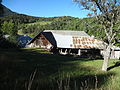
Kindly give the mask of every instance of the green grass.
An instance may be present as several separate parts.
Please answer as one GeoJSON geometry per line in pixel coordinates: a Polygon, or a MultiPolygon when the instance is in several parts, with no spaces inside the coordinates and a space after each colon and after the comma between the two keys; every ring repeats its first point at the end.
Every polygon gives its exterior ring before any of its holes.
{"type": "MultiPolygon", "coordinates": [[[[31,81],[30,77],[33,76],[33,73],[36,72],[35,76],[32,83],[31,88],[30,90],[119,90],[120,86],[120,71],[119,69],[120,67],[117,67],[113,68],[107,72],[102,72],[101,69],[102,64],[103,60],[91,60],[76,58],[69,56],[54,55],[48,52],[47,50],[37,48],[39,49],[25,49],[13,50],[9,50],[1,49],[0,52],[0,90],[26,90],[31,81]]],[[[116,62],[119,62],[119,60],[110,60],[110,62],[109,66],[113,66],[116,62]]]]}
{"type": "Polygon", "coordinates": [[[38,22],[27,24],[28,25],[37,25],[35,24],[39,25],[37,24],[42,25],[51,24],[53,22],[49,21],[38,21],[38,22]]]}

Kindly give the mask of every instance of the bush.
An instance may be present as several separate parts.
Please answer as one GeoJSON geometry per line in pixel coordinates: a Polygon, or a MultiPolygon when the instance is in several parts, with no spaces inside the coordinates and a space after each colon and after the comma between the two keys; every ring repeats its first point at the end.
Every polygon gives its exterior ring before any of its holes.
{"type": "Polygon", "coordinates": [[[13,41],[12,38],[10,38],[7,40],[8,39],[2,38],[0,39],[0,48],[18,48],[18,46],[16,42],[13,41]],[[11,40],[10,39],[11,39],[11,40]],[[10,41],[9,41],[10,40],[10,41]]]}

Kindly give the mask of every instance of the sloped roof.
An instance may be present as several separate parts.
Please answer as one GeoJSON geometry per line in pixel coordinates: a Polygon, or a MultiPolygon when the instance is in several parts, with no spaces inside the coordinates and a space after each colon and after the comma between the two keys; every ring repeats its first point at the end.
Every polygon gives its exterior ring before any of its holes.
{"type": "Polygon", "coordinates": [[[65,30],[45,30],[42,32],[51,32],[55,34],[65,35],[76,36],[85,36],[89,37],[89,35],[83,31],[77,31],[65,30]]]}
{"type": "Polygon", "coordinates": [[[74,37],[72,38],[73,42],[71,45],[71,48],[75,48],[88,49],[94,48],[99,49],[103,49],[104,48],[103,41],[95,39],[96,38],[88,37],[82,37],[78,36],[80,37],[74,37]]]}
{"type": "Polygon", "coordinates": [[[89,36],[88,34],[83,31],[74,31],[66,30],[68,31],[62,30],[46,30],[42,32],[41,32],[34,38],[33,39],[29,44],[33,42],[35,39],[35,38],[39,37],[40,34],[43,34],[46,38],[52,45],[57,47],[60,48],[74,48],[78,49],[76,48],[85,49],[90,49],[92,48],[103,49],[103,44],[102,44],[103,42],[94,38],[89,36]]]}
{"type": "Polygon", "coordinates": [[[52,33],[50,32],[42,32],[42,33],[45,37],[52,45],[57,46],[56,40],[55,39],[52,33]]]}
{"type": "Polygon", "coordinates": [[[68,35],[68,36],[85,36],[85,37],[90,37],[89,35],[85,33],[84,31],[71,31],[71,30],[44,30],[43,32],[38,33],[28,44],[31,44],[39,35],[44,33],[46,35],[47,39],[50,39],[52,41],[50,38],[52,37],[50,36],[50,31],[52,36],[53,34],[59,34],[59,35],[68,35]],[[50,37],[48,38],[48,37],[50,37]],[[49,32],[49,33],[48,33],[49,32]]]}

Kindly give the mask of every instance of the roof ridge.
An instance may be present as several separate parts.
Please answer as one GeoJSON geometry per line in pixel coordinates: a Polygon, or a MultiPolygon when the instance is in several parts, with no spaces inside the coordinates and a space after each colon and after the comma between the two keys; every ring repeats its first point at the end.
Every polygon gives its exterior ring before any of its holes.
{"type": "Polygon", "coordinates": [[[67,30],[45,30],[42,32],[51,32],[55,34],[67,35],[78,36],[86,36],[91,37],[84,31],[79,31],[67,30]]]}

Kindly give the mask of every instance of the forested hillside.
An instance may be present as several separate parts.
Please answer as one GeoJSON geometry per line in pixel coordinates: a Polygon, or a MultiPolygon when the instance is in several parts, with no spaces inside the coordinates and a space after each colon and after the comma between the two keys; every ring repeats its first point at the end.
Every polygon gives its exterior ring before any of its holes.
{"type": "MultiPolygon", "coordinates": [[[[39,17],[29,16],[27,15],[14,13],[13,15],[2,17],[0,17],[0,34],[1,36],[4,35],[8,34],[14,36],[16,36],[12,38],[12,40],[10,39],[12,41],[16,42],[13,38],[16,38],[17,36],[17,34],[23,34],[33,37],[40,32],[44,30],[73,30],[84,31],[90,35],[92,36],[92,35],[100,39],[102,38],[100,37],[105,37],[102,39],[106,40],[105,34],[103,30],[100,25],[95,18],[96,17],[92,17],[84,18],[82,19],[69,16],[53,17],[39,17]]],[[[119,40],[117,40],[118,39],[120,38],[120,33],[117,34],[116,42],[116,45],[120,46],[119,40]]],[[[114,28],[118,27],[120,23],[120,21],[114,28]]]]}
{"type": "MultiPolygon", "coordinates": [[[[36,21],[33,23],[29,23],[21,24],[20,27],[19,32],[23,34],[26,34],[32,37],[33,37],[39,33],[40,32],[44,30],[71,30],[84,31],[90,35],[92,36],[92,35],[99,39],[101,39],[101,36],[105,41],[106,39],[105,34],[103,28],[101,26],[94,17],[84,18],[83,19],[71,17],[69,16],[62,16],[64,17],[60,17],[46,18],[40,18],[36,21]]],[[[120,33],[118,33],[116,39],[116,45],[119,45],[119,41],[118,40],[120,37],[120,33]]],[[[118,27],[120,23],[120,22],[113,28],[117,29],[115,28],[118,27]]]]}
{"type": "Polygon", "coordinates": [[[14,12],[12,11],[11,10],[0,3],[0,17],[9,16],[17,13],[14,12]]]}

